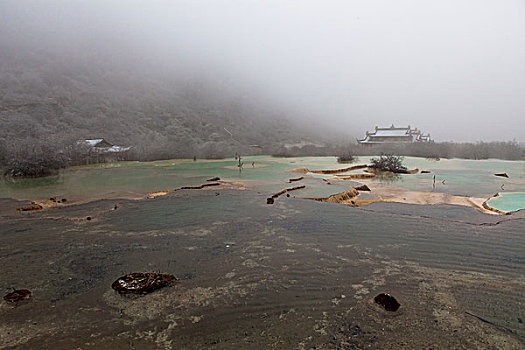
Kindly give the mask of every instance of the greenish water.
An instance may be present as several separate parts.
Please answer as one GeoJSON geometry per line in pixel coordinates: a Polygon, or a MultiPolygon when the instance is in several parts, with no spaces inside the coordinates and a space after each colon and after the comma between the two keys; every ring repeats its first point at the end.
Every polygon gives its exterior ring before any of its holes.
{"type": "MultiPolygon", "coordinates": [[[[330,157],[293,158],[245,157],[246,168],[239,173],[235,160],[203,161],[173,160],[147,163],[129,162],[66,169],[57,177],[1,183],[0,197],[35,198],[63,195],[71,199],[120,197],[202,183],[211,176],[244,183],[250,191],[228,190],[183,191],[151,200],[104,200],[20,214],[13,200],[0,199],[0,287],[5,295],[14,288],[26,288],[34,292],[32,300],[18,306],[0,305],[0,348],[23,349],[99,349],[199,349],[296,348],[298,343],[309,349],[499,348],[524,349],[523,298],[525,265],[523,225],[525,211],[506,217],[487,215],[465,207],[450,205],[415,205],[383,202],[360,208],[292,198],[335,194],[355,184],[350,181],[322,181],[319,174],[299,181],[307,187],[268,205],[265,197],[279,189],[298,185],[286,180],[303,175],[285,171],[295,168],[324,169],[345,167],[330,157]],[[176,284],[147,295],[125,298],[111,289],[113,281],[127,272],[168,272],[180,278],[176,284]],[[391,316],[373,306],[373,297],[381,292],[391,293],[402,304],[402,312],[391,316]]],[[[456,160],[435,162],[411,158],[404,160],[408,167],[431,170],[433,174],[384,177],[374,180],[405,188],[426,190],[432,175],[448,179],[435,191],[464,191],[471,194],[490,193],[500,186],[523,189],[523,162],[480,161],[471,163],[456,160]],[[508,172],[509,178],[494,177],[494,169],[508,172]]],[[[497,198],[505,204],[518,198],[506,192],[497,198]]]]}
{"type": "Polygon", "coordinates": [[[515,192],[513,193],[500,193],[500,195],[496,197],[491,198],[487,203],[491,207],[504,211],[515,211],[525,209],[525,192],[515,192]]]}
{"type": "Polygon", "coordinates": [[[419,191],[432,191],[446,193],[453,195],[457,195],[477,197],[490,197],[496,193],[504,191],[513,192],[523,191],[525,188],[525,161],[507,161],[490,159],[484,160],[444,159],[437,161],[429,160],[422,158],[406,157],[404,163],[410,169],[418,168],[420,170],[427,170],[432,172],[428,174],[419,174],[408,176],[401,176],[400,181],[395,183],[396,186],[419,191]],[[510,178],[496,177],[493,173],[506,172],[510,178]],[[436,177],[436,184],[435,189],[432,188],[433,178],[434,174],[436,177]]]}
{"type": "MultiPolygon", "coordinates": [[[[297,183],[286,183],[288,179],[304,175],[287,171],[297,168],[307,168],[312,170],[345,168],[351,165],[337,163],[336,157],[314,157],[276,158],[269,156],[247,156],[242,158],[244,163],[243,171],[239,171],[236,160],[232,158],[219,160],[198,160],[180,159],[149,162],[124,162],[68,168],[53,177],[0,182],[0,198],[12,198],[30,200],[35,200],[58,196],[75,200],[126,197],[140,197],[150,192],[173,189],[183,186],[192,186],[202,184],[209,178],[217,176],[224,180],[240,181],[250,189],[263,193],[271,194],[283,188],[294,186],[297,183]]],[[[411,190],[440,192],[448,194],[487,198],[499,192],[523,192],[525,188],[525,161],[443,159],[438,161],[421,158],[405,157],[404,164],[410,169],[428,170],[432,173],[423,174],[377,177],[374,181],[411,190]],[[506,172],[510,178],[495,177],[493,173],[506,172]]],[[[306,189],[293,192],[296,197],[322,197],[348,190],[356,182],[344,181],[330,181],[330,185],[320,179],[334,176],[309,173],[302,183],[306,185],[306,189]]],[[[499,209],[509,206],[515,208],[515,197],[504,196],[490,204],[499,209]]],[[[353,164],[365,164],[370,162],[370,157],[361,157],[353,164]]],[[[362,169],[345,174],[363,173],[362,169]]]]}

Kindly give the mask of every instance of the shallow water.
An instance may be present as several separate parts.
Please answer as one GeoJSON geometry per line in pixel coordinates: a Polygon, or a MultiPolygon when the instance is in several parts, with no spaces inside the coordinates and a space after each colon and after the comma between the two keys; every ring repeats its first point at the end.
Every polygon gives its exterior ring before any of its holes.
{"type": "Polygon", "coordinates": [[[476,197],[488,197],[503,190],[512,192],[525,190],[525,161],[481,160],[447,159],[442,159],[439,161],[429,160],[421,158],[406,157],[404,163],[410,169],[429,170],[431,174],[418,174],[411,176],[402,176],[400,182],[396,182],[396,186],[402,187],[413,190],[424,191],[433,191],[457,195],[476,197]],[[510,178],[497,177],[493,174],[501,172],[506,172],[510,178]],[[436,186],[434,190],[432,187],[434,174],[436,177],[436,186]]]}
{"type": "MultiPolygon", "coordinates": [[[[89,198],[141,197],[150,192],[202,184],[207,178],[218,176],[225,180],[242,181],[255,190],[274,192],[282,188],[287,179],[303,175],[287,172],[292,169],[305,167],[312,170],[345,168],[349,164],[338,164],[335,157],[276,158],[268,156],[243,157],[244,169],[239,172],[236,159],[214,160],[168,160],[152,162],[125,162],[69,168],[62,171],[58,176],[39,179],[27,179],[11,181],[0,181],[0,198],[11,198],[31,200],[43,199],[56,196],[70,198],[75,200],[89,198]],[[255,167],[250,166],[255,161],[255,167]]],[[[405,175],[379,178],[373,181],[386,182],[396,186],[412,190],[441,192],[451,194],[487,198],[498,192],[517,192],[525,189],[525,161],[520,161],[443,159],[439,161],[410,157],[405,157],[404,162],[409,169],[429,170],[430,174],[405,175]],[[494,177],[495,172],[507,172],[509,178],[494,177]],[[433,175],[437,178],[433,188],[433,175]]],[[[351,184],[333,180],[331,188],[321,181],[309,181],[307,188],[302,194],[307,197],[327,196],[349,188],[351,184]]],[[[370,162],[370,157],[361,157],[353,164],[365,164],[370,162]]],[[[331,178],[331,175],[310,174],[314,179],[331,178]]],[[[361,173],[361,170],[348,173],[361,173]]]]}
{"type": "MultiPolygon", "coordinates": [[[[20,180],[0,183],[0,288],[5,294],[17,287],[33,290],[33,300],[16,306],[0,302],[0,349],[174,349],[223,349],[490,348],[525,349],[525,311],[523,301],[525,266],[524,210],[508,216],[487,215],[470,208],[446,205],[432,206],[380,203],[358,208],[301,199],[341,193],[358,183],[351,181],[322,181],[332,175],[307,174],[301,182],[287,183],[288,179],[305,175],[286,171],[296,168],[333,169],[348,167],[332,157],[278,158],[262,156],[244,158],[245,168],[239,172],[236,160],[171,160],[145,163],[129,162],[70,168],[51,178],[20,180]],[[181,279],[173,286],[139,297],[122,297],[110,288],[112,282],[124,273],[151,271],[170,272],[181,279]],[[215,176],[244,184],[247,190],[210,189],[177,191],[154,199],[144,199],[148,192],[198,185],[215,176]],[[51,197],[68,198],[67,205],[24,214],[15,210],[27,201],[51,197]],[[393,315],[378,309],[371,300],[378,292],[392,293],[401,303],[401,311],[393,315]],[[266,205],[267,196],[300,183],[307,187],[278,198],[274,205],[266,205]]],[[[438,162],[415,158],[405,158],[407,168],[433,171],[429,174],[378,177],[375,181],[408,189],[487,197],[504,188],[504,194],[491,200],[490,205],[500,208],[521,203],[522,196],[508,191],[524,191],[523,162],[444,160],[438,162]],[[506,171],[510,178],[494,177],[493,172],[506,171]],[[432,189],[432,176],[436,175],[436,187],[432,189]]],[[[370,162],[363,157],[357,164],[370,162]]]]}
{"type": "Polygon", "coordinates": [[[500,193],[500,195],[492,198],[488,200],[487,204],[491,207],[504,211],[510,212],[525,209],[525,192],[515,192],[513,193],[500,193]]]}
{"type": "Polygon", "coordinates": [[[525,269],[523,215],[493,216],[457,206],[420,206],[380,203],[361,208],[282,197],[273,205],[266,205],[266,194],[254,191],[211,190],[180,191],[168,196],[142,201],[108,200],[21,215],[15,212],[17,202],[0,200],[3,217],[0,223],[0,288],[7,293],[11,287],[28,288],[33,291],[33,300],[15,307],[0,303],[0,348],[11,349],[130,349],[248,349],[459,348],[523,348],[525,335],[523,297],[525,269]],[[111,283],[122,274],[135,271],[159,271],[174,274],[182,279],[173,286],[141,297],[122,297],[111,289],[111,283]],[[390,292],[401,302],[401,312],[391,315],[374,308],[371,299],[379,292],[390,292]],[[487,320],[489,324],[469,315],[465,311],[487,320]],[[89,222],[84,219],[88,214],[94,218],[89,222]],[[119,210],[110,210],[116,202],[119,210]]]}

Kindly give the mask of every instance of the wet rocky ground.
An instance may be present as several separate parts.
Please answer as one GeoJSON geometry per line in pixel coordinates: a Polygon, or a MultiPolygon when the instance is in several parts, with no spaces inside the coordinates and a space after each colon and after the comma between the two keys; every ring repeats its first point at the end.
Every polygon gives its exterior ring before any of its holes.
{"type": "Polygon", "coordinates": [[[358,208],[280,196],[273,205],[266,205],[267,193],[214,189],[179,192],[149,200],[107,200],[19,214],[15,208],[25,203],[0,199],[0,289],[4,295],[16,288],[28,288],[33,294],[29,301],[18,303],[0,302],[0,349],[409,349],[525,349],[525,213],[520,212],[507,216],[486,215],[469,208],[453,206],[420,206],[380,203],[358,208]],[[110,287],[118,277],[131,272],[153,272],[172,273],[180,279],[174,284],[146,295],[120,295],[110,287]],[[382,292],[393,294],[402,306],[395,312],[384,311],[373,302],[373,297],[382,292]]]}

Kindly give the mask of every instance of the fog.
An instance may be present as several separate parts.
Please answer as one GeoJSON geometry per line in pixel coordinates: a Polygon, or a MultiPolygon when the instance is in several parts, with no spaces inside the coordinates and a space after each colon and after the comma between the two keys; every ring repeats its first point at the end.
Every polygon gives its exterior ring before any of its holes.
{"type": "Polygon", "coordinates": [[[525,140],[525,1],[496,1],[243,1],[4,1],[0,3],[0,50],[27,52],[51,54],[86,65],[104,62],[118,69],[129,67],[152,79],[200,79],[205,83],[213,81],[222,93],[242,93],[282,108],[288,116],[305,123],[320,123],[354,140],[376,125],[411,125],[431,134],[436,141],[466,141],[525,140]]]}

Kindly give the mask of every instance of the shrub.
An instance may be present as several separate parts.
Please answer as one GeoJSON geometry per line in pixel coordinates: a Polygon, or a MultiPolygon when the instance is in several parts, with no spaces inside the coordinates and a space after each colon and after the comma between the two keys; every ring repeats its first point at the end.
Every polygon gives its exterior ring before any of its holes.
{"type": "Polygon", "coordinates": [[[371,163],[370,168],[382,171],[389,171],[395,173],[407,173],[407,169],[402,163],[404,157],[394,155],[390,155],[382,155],[378,158],[371,159],[371,163]]]}
{"type": "Polygon", "coordinates": [[[342,155],[337,157],[337,162],[340,163],[352,163],[356,161],[357,159],[358,158],[349,153],[342,155]]]}
{"type": "Polygon", "coordinates": [[[13,143],[5,147],[2,151],[2,168],[3,175],[10,177],[39,177],[51,175],[57,172],[58,170],[67,166],[69,162],[69,158],[64,152],[60,145],[52,143],[47,143],[30,140],[26,140],[26,142],[21,142],[17,144],[13,143]]]}

